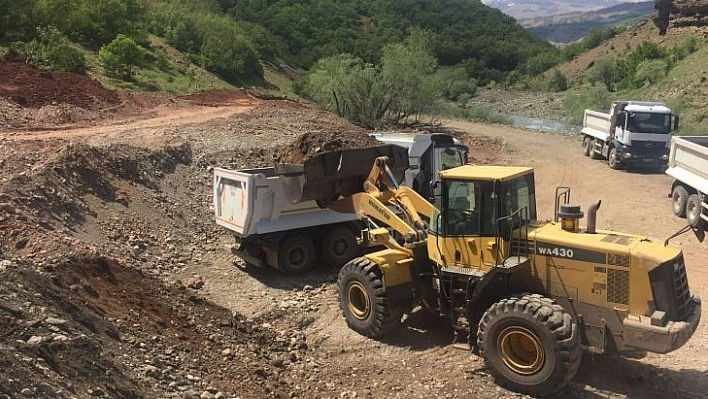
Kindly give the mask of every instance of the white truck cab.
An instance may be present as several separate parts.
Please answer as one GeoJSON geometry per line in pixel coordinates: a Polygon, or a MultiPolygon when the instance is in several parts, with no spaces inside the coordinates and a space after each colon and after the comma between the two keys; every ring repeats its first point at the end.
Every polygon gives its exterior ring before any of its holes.
{"type": "Polygon", "coordinates": [[[468,163],[468,148],[461,143],[458,139],[443,133],[422,134],[412,133],[395,133],[375,132],[369,134],[383,143],[397,145],[408,148],[410,168],[405,172],[403,184],[413,189],[427,199],[431,199],[431,189],[439,179],[438,172],[468,163]]]}
{"type": "Polygon", "coordinates": [[[669,157],[669,150],[672,131],[678,129],[679,119],[664,103],[658,102],[630,101],[614,101],[611,106],[610,113],[606,113],[590,110],[585,111],[582,133],[584,154],[593,158],[606,158],[611,168],[615,169],[625,166],[646,167],[658,169],[666,165],[669,157]]]}

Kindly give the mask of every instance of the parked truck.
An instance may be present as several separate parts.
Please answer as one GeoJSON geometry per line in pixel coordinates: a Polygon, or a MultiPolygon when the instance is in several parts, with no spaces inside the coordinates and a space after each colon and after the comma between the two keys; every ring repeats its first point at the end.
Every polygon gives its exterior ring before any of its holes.
{"type": "Polygon", "coordinates": [[[672,208],[675,215],[686,218],[689,226],[695,228],[700,238],[704,235],[705,228],[708,224],[708,136],[685,136],[672,138],[668,167],[665,173],[673,178],[670,194],[672,201],[672,208]]]}
{"type": "Polygon", "coordinates": [[[594,159],[606,159],[611,168],[616,169],[627,166],[658,169],[663,168],[667,164],[669,153],[669,146],[672,130],[678,129],[679,119],[664,103],[658,102],[624,101],[613,101],[609,113],[590,110],[585,110],[582,130],[583,138],[583,154],[594,159]]]}
{"type": "MultiPolygon", "coordinates": [[[[358,216],[352,213],[344,214],[321,208],[337,198],[302,200],[305,196],[297,187],[290,185],[287,176],[304,172],[296,165],[277,165],[273,167],[240,170],[236,171],[215,167],[213,187],[216,223],[234,233],[236,241],[233,252],[247,262],[259,266],[267,265],[287,274],[303,274],[318,264],[337,267],[357,256],[366,244],[359,238],[361,227],[358,216]]],[[[466,164],[468,149],[456,139],[447,134],[373,133],[373,137],[385,144],[401,148],[406,156],[406,168],[395,171],[399,181],[415,190],[425,197],[430,197],[432,188],[437,186],[435,180],[441,170],[466,164]]],[[[374,150],[388,153],[392,150],[374,150]]],[[[347,153],[354,158],[356,153],[347,153]]]]}

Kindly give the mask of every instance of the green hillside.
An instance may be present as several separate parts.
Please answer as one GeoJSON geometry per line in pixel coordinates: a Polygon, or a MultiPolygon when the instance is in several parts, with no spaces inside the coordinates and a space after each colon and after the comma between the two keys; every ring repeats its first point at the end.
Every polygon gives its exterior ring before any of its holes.
{"type": "Polygon", "coordinates": [[[476,1],[464,0],[433,2],[423,0],[345,1],[323,0],[288,1],[222,0],[74,0],[70,1],[42,0],[23,2],[0,0],[0,9],[6,10],[0,17],[0,46],[14,49],[13,57],[54,69],[108,75],[148,89],[178,90],[159,76],[159,69],[173,75],[172,80],[194,79],[191,65],[198,66],[234,85],[263,85],[264,65],[284,64],[305,71],[321,59],[346,52],[366,62],[376,64],[380,62],[384,46],[403,41],[414,29],[432,33],[431,48],[441,66],[463,65],[468,76],[483,83],[503,80],[507,74],[538,53],[557,51],[549,44],[527,32],[511,18],[476,1]],[[171,65],[171,52],[159,43],[167,44],[183,54],[182,60],[171,65]],[[125,37],[101,58],[98,53],[118,39],[120,34],[125,37]]]}

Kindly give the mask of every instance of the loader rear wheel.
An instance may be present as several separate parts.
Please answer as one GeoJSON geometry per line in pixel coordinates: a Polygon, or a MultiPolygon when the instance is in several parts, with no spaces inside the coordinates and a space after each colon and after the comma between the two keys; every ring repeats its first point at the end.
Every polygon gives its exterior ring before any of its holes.
{"type": "Polygon", "coordinates": [[[594,150],[593,145],[594,144],[592,139],[588,136],[586,136],[583,141],[583,153],[584,155],[589,157],[594,150]]]}
{"type": "Polygon", "coordinates": [[[278,264],[277,269],[284,273],[292,275],[296,275],[305,273],[309,271],[313,268],[315,261],[316,253],[314,245],[308,237],[301,235],[294,235],[286,238],[281,244],[278,253],[278,264]]]}
{"type": "Polygon", "coordinates": [[[523,294],[504,299],[491,306],[484,314],[480,322],[477,336],[480,353],[499,384],[515,391],[535,396],[544,396],[561,390],[573,379],[580,365],[581,357],[581,350],[577,325],[569,314],[559,305],[552,300],[537,294],[523,294]]]}
{"type": "Polygon", "coordinates": [[[693,227],[697,228],[701,226],[703,221],[701,217],[702,210],[701,207],[701,196],[698,194],[692,194],[688,196],[686,204],[686,216],[688,224],[693,227]]]}
{"type": "Polygon", "coordinates": [[[378,265],[374,262],[364,257],[358,257],[345,264],[339,273],[338,284],[340,306],[349,327],[355,331],[368,337],[375,338],[388,334],[401,324],[402,312],[393,309],[389,304],[389,299],[383,285],[382,274],[378,265]]]}
{"type": "Polygon", "coordinates": [[[356,236],[352,230],[343,226],[339,226],[327,231],[319,246],[320,254],[320,258],[327,267],[339,268],[359,254],[359,248],[357,244],[356,236]]]}
{"type": "Polygon", "coordinates": [[[686,189],[682,185],[677,185],[672,192],[672,209],[675,215],[679,217],[686,217],[686,208],[687,200],[689,195],[686,189]]]}

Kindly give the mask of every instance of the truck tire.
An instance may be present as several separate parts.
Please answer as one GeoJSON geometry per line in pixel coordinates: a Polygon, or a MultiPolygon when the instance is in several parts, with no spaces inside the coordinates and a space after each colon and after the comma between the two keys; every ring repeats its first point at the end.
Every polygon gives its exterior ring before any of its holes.
{"type": "Polygon", "coordinates": [[[585,136],[587,137],[584,137],[582,147],[583,145],[583,153],[584,155],[589,157],[594,150],[593,146],[594,142],[589,136],[585,136]]]}
{"type": "Polygon", "coordinates": [[[477,337],[480,353],[499,384],[512,390],[534,396],[544,396],[561,390],[573,379],[580,365],[581,359],[581,350],[577,325],[571,316],[562,307],[552,300],[537,294],[521,294],[504,299],[491,306],[483,315],[479,325],[477,337]]]}
{"type": "Polygon", "coordinates": [[[597,139],[593,139],[589,142],[591,143],[590,146],[591,148],[590,153],[589,155],[591,159],[600,159],[601,157],[595,150],[597,146],[598,142],[598,140],[597,139]]]}
{"type": "Polygon", "coordinates": [[[286,274],[293,275],[297,275],[305,273],[311,270],[315,263],[316,253],[314,245],[308,236],[301,235],[292,235],[285,238],[279,247],[278,256],[278,264],[277,269],[286,274]]]}
{"type": "Polygon", "coordinates": [[[617,153],[616,148],[612,147],[609,151],[607,159],[608,161],[608,165],[613,169],[618,169],[620,168],[620,164],[618,159],[617,158],[617,153]]]}
{"type": "Polygon", "coordinates": [[[356,236],[352,230],[343,226],[339,226],[328,230],[319,245],[319,249],[320,259],[326,267],[339,268],[359,254],[359,245],[358,247],[356,236]]]}
{"type": "Polygon", "coordinates": [[[687,200],[689,195],[686,189],[681,185],[676,185],[672,191],[672,209],[675,215],[682,218],[686,217],[686,208],[687,200]]]}
{"type": "Polygon", "coordinates": [[[692,194],[688,196],[686,204],[686,216],[688,224],[694,228],[698,228],[702,226],[703,219],[701,217],[702,210],[701,205],[701,196],[698,194],[692,194]]]}
{"type": "Polygon", "coordinates": [[[382,274],[378,265],[365,257],[358,257],[345,264],[339,273],[338,284],[340,306],[349,327],[360,334],[372,338],[380,337],[389,333],[401,324],[402,312],[394,310],[389,304],[389,299],[383,285],[382,274]]]}

